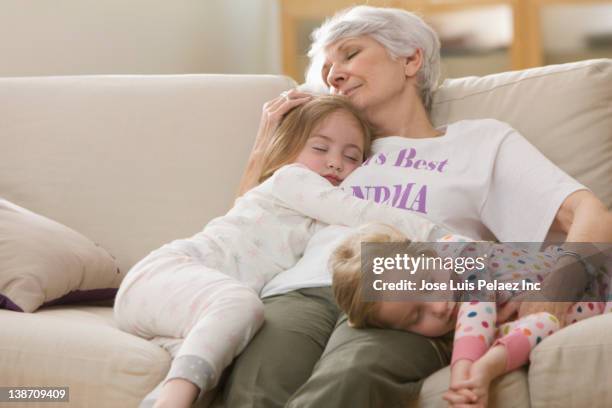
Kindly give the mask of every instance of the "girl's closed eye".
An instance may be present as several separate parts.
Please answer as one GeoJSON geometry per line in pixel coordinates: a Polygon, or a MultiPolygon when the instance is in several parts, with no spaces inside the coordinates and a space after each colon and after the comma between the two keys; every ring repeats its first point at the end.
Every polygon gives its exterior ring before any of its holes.
{"type": "Polygon", "coordinates": [[[349,155],[346,155],[345,157],[350,160],[354,162],[358,162],[359,160],[359,158],[349,155]]]}
{"type": "Polygon", "coordinates": [[[320,145],[315,145],[311,147],[313,148],[313,149],[320,152],[326,152],[328,147],[320,145]]]}
{"type": "Polygon", "coordinates": [[[421,308],[419,306],[412,314],[410,322],[410,325],[413,325],[418,324],[422,316],[421,308]]]}
{"type": "Polygon", "coordinates": [[[419,306],[412,311],[412,313],[407,314],[404,318],[404,326],[406,327],[410,327],[418,323],[420,318],[421,312],[419,306]]]}

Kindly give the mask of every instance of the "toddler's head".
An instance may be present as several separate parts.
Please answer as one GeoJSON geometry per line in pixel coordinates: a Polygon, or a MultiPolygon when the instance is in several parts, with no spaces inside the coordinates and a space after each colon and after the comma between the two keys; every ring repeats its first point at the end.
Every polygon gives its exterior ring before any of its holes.
{"type": "Polygon", "coordinates": [[[290,163],[300,163],[329,180],[333,185],[338,185],[355,169],[360,166],[369,152],[372,136],[372,131],[366,119],[346,98],[338,96],[320,96],[295,108],[286,114],[273,136],[264,156],[263,168],[259,181],[263,181],[273,174],[278,168],[290,163]]]}
{"type": "MultiPolygon", "coordinates": [[[[361,265],[361,242],[375,242],[379,243],[388,242],[407,243],[406,252],[409,256],[417,257],[423,253],[428,256],[436,254],[421,243],[412,242],[396,229],[385,224],[373,223],[361,227],[356,234],[351,235],[337,247],[330,258],[330,268],[332,272],[332,286],[334,295],[339,306],[347,314],[350,325],[356,328],[374,327],[395,329],[412,332],[430,337],[442,336],[453,330],[455,325],[458,306],[457,302],[445,301],[365,301],[361,299],[361,295],[364,283],[361,265]]],[[[363,259],[367,266],[371,264],[373,260],[363,259]]],[[[422,278],[431,279],[425,274],[422,278]]]]}

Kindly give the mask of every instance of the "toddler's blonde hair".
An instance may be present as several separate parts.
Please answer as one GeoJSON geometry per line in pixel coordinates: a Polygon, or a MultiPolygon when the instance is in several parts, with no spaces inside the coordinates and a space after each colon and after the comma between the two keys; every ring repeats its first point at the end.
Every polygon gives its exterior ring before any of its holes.
{"type": "MultiPolygon", "coordinates": [[[[381,327],[376,318],[378,310],[378,301],[365,301],[361,299],[364,282],[364,276],[362,270],[362,263],[361,243],[404,243],[409,244],[404,251],[415,256],[422,253],[432,256],[436,254],[425,244],[411,241],[401,232],[395,228],[386,224],[378,223],[370,223],[360,227],[356,233],[351,235],[344,240],[340,244],[333,252],[329,261],[329,266],[332,273],[332,288],[335,299],[341,309],[347,314],[350,326],[357,328],[374,327],[381,327]]],[[[365,266],[364,270],[368,270],[373,264],[373,259],[363,259],[365,266]]]]}
{"type": "MultiPolygon", "coordinates": [[[[345,239],[333,252],[329,261],[332,274],[332,289],[336,300],[341,309],[347,314],[350,326],[357,328],[362,328],[370,326],[376,326],[375,317],[377,310],[377,302],[362,301],[360,297],[363,287],[363,278],[361,264],[361,242],[368,242],[372,243],[381,242],[411,242],[408,238],[395,228],[385,224],[371,223],[360,227],[358,231],[345,239]]],[[[364,262],[370,263],[371,259],[364,262]]]]}

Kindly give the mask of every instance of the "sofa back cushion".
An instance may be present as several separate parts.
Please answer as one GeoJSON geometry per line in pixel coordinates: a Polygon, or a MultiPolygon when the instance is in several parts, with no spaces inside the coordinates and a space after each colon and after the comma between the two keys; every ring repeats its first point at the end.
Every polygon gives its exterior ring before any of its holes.
{"type": "Polygon", "coordinates": [[[537,68],[478,77],[471,77],[446,80],[435,94],[433,105],[432,118],[436,126],[463,119],[494,118],[509,123],[521,133],[546,156],[569,174],[592,190],[608,207],[612,209],[612,59],[599,59],[537,68]]]}
{"type": "Polygon", "coordinates": [[[277,76],[178,75],[174,76],[93,76],[21,78],[0,78],[0,195],[10,201],[71,227],[99,244],[117,257],[121,270],[125,271],[150,251],[171,240],[189,236],[200,230],[207,221],[226,212],[232,203],[257,129],[263,103],[295,85],[289,78],[277,76]]]}
{"type": "MultiPolygon", "coordinates": [[[[116,256],[123,272],[150,251],[171,240],[192,235],[213,217],[223,214],[231,205],[255,135],[263,102],[296,85],[289,78],[277,76],[192,75],[162,76],[102,76],[15,78],[0,78],[0,196],[71,227],[98,243],[116,256]]],[[[612,60],[594,60],[492,75],[447,80],[435,94],[432,118],[436,125],[472,118],[495,118],[510,123],[555,163],[594,191],[608,206],[612,208],[612,60]]]]}

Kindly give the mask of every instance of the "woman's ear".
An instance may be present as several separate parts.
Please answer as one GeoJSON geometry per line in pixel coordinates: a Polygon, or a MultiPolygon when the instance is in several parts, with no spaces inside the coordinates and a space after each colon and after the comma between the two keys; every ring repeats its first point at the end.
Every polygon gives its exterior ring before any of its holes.
{"type": "Polygon", "coordinates": [[[421,48],[417,48],[412,56],[405,57],[405,73],[406,77],[414,77],[419,71],[422,65],[423,61],[423,52],[421,48]]]}

